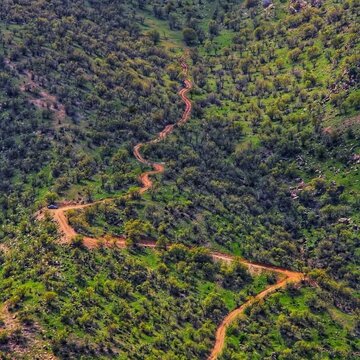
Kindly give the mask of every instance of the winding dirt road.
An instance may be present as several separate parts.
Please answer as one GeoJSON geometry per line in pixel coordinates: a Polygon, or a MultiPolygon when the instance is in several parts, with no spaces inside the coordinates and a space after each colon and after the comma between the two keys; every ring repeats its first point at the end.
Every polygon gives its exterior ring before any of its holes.
{"type": "Polygon", "coordinates": [[[183,113],[182,118],[175,124],[169,124],[160,132],[156,138],[146,143],[140,143],[135,146],[133,150],[134,156],[141,163],[153,167],[153,170],[145,172],[140,175],[140,180],[142,184],[142,188],[140,189],[140,193],[143,193],[149,190],[153,185],[152,181],[150,177],[157,174],[163,173],[165,168],[163,164],[149,161],[145,159],[141,154],[141,149],[144,145],[149,144],[154,144],[159,142],[166,138],[174,129],[175,127],[183,124],[187,122],[190,116],[192,108],[192,102],[188,99],[187,94],[192,88],[192,83],[188,78],[187,80],[189,69],[188,71],[188,66],[184,58],[181,61],[182,72],[185,77],[184,83],[185,87],[180,90],[179,95],[185,104],[185,109],[183,113]]]}
{"type": "MultiPolygon", "coordinates": [[[[251,270],[257,270],[275,272],[278,276],[278,281],[264,290],[248,301],[228,314],[221,323],[217,329],[214,347],[208,359],[209,360],[216,360],[223,350],[225,343],[227,329],[245,310],[247,308],[259,300],[263,299],[268,295],[285,286],[290,283],[298,283],[306,279],[303,273],[293,271],[269,265],[264,265],[240,259],[240,262],[251,270]]],[[[210,255],[216,260],[220,260],[228,262],[234,261],[234,257],[230,255],[214,252],[210,255]]]]}
{"type": "MultiPolygon", "coordinates": [[[[238,261],[247,267],[251,271],[255,270],[273,272],[278,275],[278,281],[261,292],[227,315],[217,329],[214,347],[208,360],[214,360],[219,356],[223,349],[225,343],[226,331],[230,324],[250,306],[256,301],[279,289],[284,287],[289,283],[298,283],[304,280],[304,274],[273,266],[254,263],[242,259],[238,259],[230,255],[217,252],[211,252],[210,254],[214,260],[229,262],[238,261]]],[[[93,203],[85,204],[66,205],[54,210],[48,210],[56,221],[62,234],[61,243],[70,243],[77,234],[74,228],[69,224],[65,213],[70,210],[83,209],[100,202],[112,201],[109,199],[93,203]]],[[[155,139],[146,144],[156,143],[162,140],[173,131],[175,127],[183,124],[189,119],[192,108],[191,102],[186,95],[192,89],[192,84],[188,77],[188,66],[183,58],[181,62],[183,73],[186,78],[184,82],[185,87],[180,90],[179,94],[185,104],[185,109],[181,119],[175,124],[167,125],[158,135],[155,139]]],[[[164,164],[148,161],[141,154],[141,149],[146,143],[140,143],[134,147],[133,151],[136,158],[140,163],[151,166],[153,170],[142,173],[140,179],[142,186],[140,192],[144,193],[152,187],[151,176],[164,172],[164,164]]],[[[126,248],[126,241],[125,237],[106,237],[102,238],[97,238],[85,237],[83,241],[84,246],[90,249],[101,247],[99,246],[126,248]]],[[[157,245],[155,241],[143,240],[136,244],[141,247],[146,247],[153,248],[157,245]]]]}

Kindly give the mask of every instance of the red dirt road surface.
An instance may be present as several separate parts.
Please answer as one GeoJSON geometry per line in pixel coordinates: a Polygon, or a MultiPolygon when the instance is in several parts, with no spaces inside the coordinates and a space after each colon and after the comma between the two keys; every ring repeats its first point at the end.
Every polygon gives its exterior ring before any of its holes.
{"type": "MultiPolygon", "coordinates": [[[[190,116],[192,108],[192,104],[188,97],[187,98],[187,94],[192,88],[192,82],[186,78],[184,82],[185,87],[179,91],[179,95],[185,104],[185,109],[183,113],[182,118],[175,124],[169,124],[160,132],[156,138],[148,142],[148,144],[155,144],[164,139],[173,131],[175,127],[183,124],[187,122],[190,116]]],[[[133,151],[134,155],[139,162],[146,165],[153,167],[153,170],[145,172],[140,175],[140,180],[142,187],[139,193],[143,193],[149,190],[152,186],[152,181],[150,177],[157,174],[164,172],[165,168],[162,164],[146,160],[141,154],[140,150],[146,144],[140,143],[134,147],[133,151]]],[[[188,77],[188,66],[185,60],[181,60],[181,66],[183,70],[183,76],[188,77]]]]}
{"type": "MultiPolygon", "coordinates": [[[[250,306],[256,301],[262,299],[272,292],[284,287],[289,283],[298,283],[304,280],[304,274],[281,268],[270,265],[264,265],[250,262],[243,259],[237,259],[230,255],[217,252],[210,253],[214,260],[229,262],[238,261],[250,269],[248,270],[268,271],[276,273],[279,279],[276,283],[270,286],[227,315],[217,329],[215,343],[208,360],[215,360],[221,353],[224,347],[226,335],[226,331],[230,324],[250,306]]],[[[192,82],[187,79],[188,75],[188,67],[184,59],[181,64],[186,81],[184,81],[185,87],[180,90],[179,94],[185,104],[185,109],[182,117],[176,124],[168,125],[160,132],[156,138],[148,143],[156,143],[162,140],[173,131],[175,127],[185,123],[189,119],[192,108],[191,102],[186,95],[192,88],[192,82]]],[[[66,205],[54,210],[48,210],[56,221],[62,234],[61,243],[70,243],[77,234],[75,230],[68,222],[66,215],[67,210],[82,209],[95,204],[95,203],[81,205],[66,205]]],[[[151,176],[163,172],[165,167],[162,164],[146,160],[141,154],[140,150],[144,144],[140,143],[135,146],[133,150],[135,158],[141,163],[153,167],[153,171],[148,171],[141,174],[140,179],[142,186],[140,192],[144,193],[152,187],[151,176]]],[[[99,248],[100,246],[126,248],[126,241],[125,237],[105,237],[100,239],[85,237],[82,244],[89,249],[99,248]]],[[[136,244],[139,246],[153,248],[156,246],[156,242],[145,239],[136,244]]],[[[110,199],[100,201],[100,202],[109,201],[110,199]]],[[[38,216],[39,220],[42,217],[38,216]]]]}
{"type": "MultiPolygon", "coordinates": [[[[279,280],[274,284],[264,290],[238,308],[229,313],[219,326],[216,333],[216,337],[214,347],[208,360],[215,360],[221,353],[224,347],[226,336],[226,330],[237,317],[244,313],[245,309],[250,306],[256,301],[264,298],[269,294],[285,286],[290,283],[298,283],[305,279],[304,274],[297,272],[270,265],[264,265],[255,263],[242,259],[236,260],[233,256],[217,252],[212,252],[211,255],[214,260],[218,260],[228,262],[238,261],[249,268],[249,270],[255,270],[275,272],[279,275],[279,280]]],[[[87,204],[85,205],[73,205],[67,206],[51,211],[55,220],[58,224],[60,229],[63,234],[62,243],[70,243],[77,234],[68,222],[65,214],[68,210],[84,208],[94,204],[87,204]]],[[[110,247],[126,248],[126,241],[125,237],[108,237],[97,239],[96,238],[84,237],[83,241],[83,245],[90,249],[98,248],[101,246],[110,247]]],[[[156,248],[156,241],[142,240],[136,245],[143,247],[156,248]]]]}
{"type": "MultiPolygon", "coordinates": [[[[285,286],[290,283],[298,283],[305,279],[304,274],[273,266],[259,264],[250,262],[246,260],[240,260],[241,263],[249,268],[274,272],[280,275],[278,281],[264,290],[248,301],[228,314],[221,323],[217,329],[215,343],[212,351],[207,360],[216,360],[223,350],[225,344],[226,332],[231,323],[244,313],[245,309],[252,305],[255,302],[266,297],[268,295],[285,286]]],[[[226,254],[216,253],[212,253],[213,258],[215,259],[229,262],[234,261],[234,257],[226,254]]]]}

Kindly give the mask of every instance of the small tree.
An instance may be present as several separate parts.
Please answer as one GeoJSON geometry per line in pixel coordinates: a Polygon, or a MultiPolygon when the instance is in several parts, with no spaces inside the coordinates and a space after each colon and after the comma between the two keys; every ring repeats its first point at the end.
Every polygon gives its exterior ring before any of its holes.
{"type": "Polygon", "coordinates": [[[210,20],[209,27],[209,34],[212,36],[217,36],[219,33],[219,27],[216,21],[212,20],[211,22],[210,20]]]}
{"type": "Polygon", "coordinates": [[[160,41],[160,33],[156,30],[155,29],[148,32],[148,34],[149,38],[153,41],[154,45],[157,45],[160,41]]]}
{"type": "Polygon", "coordinates": [[[257,6],[258,2],[258,0],[246,0],[245,2],[245,6],[249,9],[257,6]]]}
{"type": "Polygon", "coordinates": [[[165,250],[167,249],[167,245],[168,243],[167,239],[164,235],[160,235],[156,243],[156,248],[159,250],[165,250]]]}
{"type": "Polygon", "coordinates": [[[150,223],[149,222],[145,222],[137,219],[133,219],[126,222],[124,227],[127,245],[130,246],[136,245],[141,239],[146,237],[149,236],[153,229],[150,223]]]}
{"type": "Polygon", "coordinates": [[[78,248],[82,248],[84,244],[84,237],[81,235],[77,235],[72,239],[71,244],[72,246],[78,248]]]}
{"type": "Polygon", "coordinates": [[[195,45],[197,41],[197,34],[195,30],[191,28],[185,28],[183,31],[183,38],[186,44],[190,46],[191,45],[195,45]]]}
{"type": "Polygon", "coordinates": [[[54,306],[54,305],[57,301],[58,297],[57,293],[53,291],[48,291],[44,293],[43,298],[44,301],[46,305],[50,307],[54,306]]]}
{"type": "Polygon", "coordinates": [[[58,199],[58,195],[54,192],[48,192],[45,196],[45,200],[48,205],[51,204],[52,204],[58,199]]]}
{"type": "Polygon", "coordinates": [[[0,333],[0,345],[3,345],[8,343],[10,337],[8,332],[5,330],[1,330],[0,333]]]}

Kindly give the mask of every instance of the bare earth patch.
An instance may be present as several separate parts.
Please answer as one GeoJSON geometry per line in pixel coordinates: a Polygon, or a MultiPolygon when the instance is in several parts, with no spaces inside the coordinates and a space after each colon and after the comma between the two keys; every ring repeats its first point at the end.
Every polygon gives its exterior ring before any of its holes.
{"type": "Polygon", "coordinates": [[[27,359],[50,360],[55,360],[57,359],[50,350],[50,345],[42,337],[42,331],[39,325],[35,323],[31,325],[22,324],[17,317],[17,314],[10,312],[7,302],[0,307],[0,359],[2,350],[7,354],[11,354],[11,359],[27,359]]]}
{"type": "MultiPolygon", "coordinates": [[[[40,109],[47,109],[53,112],[54,116],[54,128],[60,127],[62,123],[66,116],[66,110],[64,105],[58,100],[56,96],[52,95],[45,90],[41,88],[39,84],[34,81],[34,74],[30,71],[26,70],[23,74],[25,77],[25,82],[19,87],[21,92],[31,95],[30,96],[29,102],[35,106],[40,109]]],[[[11,70],[18,71],[15,64],[8,59],[6,59],[5,62],[11,70]]]]}

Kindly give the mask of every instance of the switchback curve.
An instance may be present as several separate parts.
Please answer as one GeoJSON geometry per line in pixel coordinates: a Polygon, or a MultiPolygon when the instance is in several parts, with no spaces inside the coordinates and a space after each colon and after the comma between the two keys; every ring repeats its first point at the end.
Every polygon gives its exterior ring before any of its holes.
{"type": "Polygon", "coordinates": [[[158,174],[164,172],[165,168],[163,164],[154,162],[147,160],[142,156],[140,151],[142,147],[146,144],[154,144],[159,142],[166,138],[174,129],[175,127],[183,124],[188,121],[192,108],[192,104],[188,97],[187,98],[187,94],[192,88],[192,82],[188,78],[188,66],[184,58],[181,61],[182,72],[185,77],[184,84],[186,86],[179,91],[179,95],[185,104],[185,109],[183,113],[182,118],[175,124],[169,124],[160,132],[156,138],[152,140],[147,143],[140,143],[135,146],[133,150],[134,156],[141,163],[153,167],[153,170],[145,172],[140,175],[140,180],[142,184],[142,188],[140,189],[140,193],[143,193],[147,191],[151,188],[153,184],[150,178],[153,175],[158,174]]]}
{"type": "MultiPolygon", "coordinates": [[[[216,252],[211,252],[210,254],[214,260],[229,262],[238,261],[250,269],[257,270],[275,272],[278,276],[278,281],[261,292],[228,314],[219,326],[216,333],[214,346],[208,360],[215,360],[219,356],[223,349],[225,343],[226,331],[230,324],[250,306],[256,301],[262,299],[269,294],[285,286],[290,283],[298,283],[305,279],[304,274],[274,266],[254,263],[243,259],[236,259],[232,256],[227,254],[216,252]]],[[[56,221],[62,234],[61,243],[71,243],[77,234],[74,228],[69,224],[65,213],[70,210],[83,209],[98,203],[112,200],[108,199],[93,203],[85,204],[64,205],[58,209],[48,210],[56,221]]],[[[184,83],[185,87],[180,90],[179,94],[185,104],[185,110],[180,120],[175,124],[168,125],[160,132],[156,138],[147,143],[156,143],[162,140],[173,131],[175,127],[183,124],[189,119],[192,108],[191,102],[186,95],[192,89],[192,84],[188,77],[188,66],[183,58],[181,64],[185,78],[184,83]]],[[[133,150],[134,155],[139,162],[146,165],[151,166],[153,170],[145,172],[140,175],[140,180],[142,184],[141,193],[144,193],[152,187],[151,176],[163,172],[165,168],[163,164],[149,161],[144,158],[141,154],[141,149],[146,143],[140,143],[135,146],[133,150]]],[[[126,241],[125,237],[108,237],[98,238],[84,237],[83,244],[86,248],[91,249],[102,247],[111,247],[126,248],[126,241]]],[[[145,239],[136,244],[141,247],[156,248],[156,242],[145,239]]]]}

